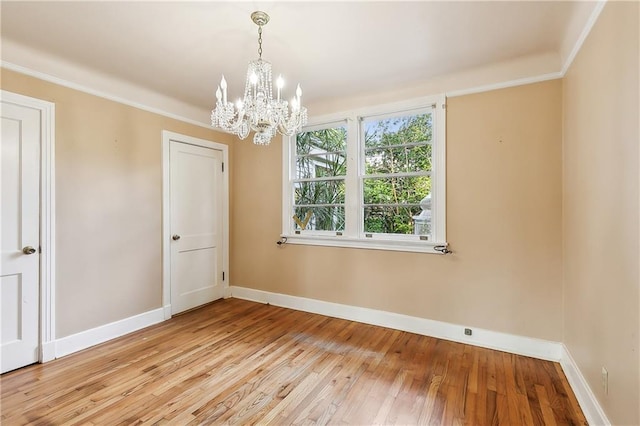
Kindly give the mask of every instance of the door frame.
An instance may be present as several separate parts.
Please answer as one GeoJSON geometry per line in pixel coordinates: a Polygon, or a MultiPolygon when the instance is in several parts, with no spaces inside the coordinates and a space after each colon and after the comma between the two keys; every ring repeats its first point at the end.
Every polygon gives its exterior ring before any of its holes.
{"type": "Polygon", "coordinates": [[[222,197],[224,205],[222,209],[222,243],[223,269],[225,276],[223,282],[224,298],[229,297],[229,187],[229,146],[220,143],[163,130],[162,135],[162,303],[165,320],[171,318],[171,265],[170,228],[171,220],[170,180],[170,145],[171,141],[193,145],[222,151],[224,172],[222,176],[222,197]]]}
{"type": "Polygon", "coordinates": [[[0,90],[0,101],[40,111],[40,198],[40,231],[39,294],[39,341],[38,360],[42,363],[55,359],[55,215],[55,103],[3,90],[0,90]]]}

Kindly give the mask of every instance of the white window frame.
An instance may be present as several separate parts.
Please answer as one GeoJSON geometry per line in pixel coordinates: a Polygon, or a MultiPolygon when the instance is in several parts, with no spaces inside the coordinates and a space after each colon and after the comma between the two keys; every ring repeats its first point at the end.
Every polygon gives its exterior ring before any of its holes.
{"type": "Polygon", "coordinates": [[[295,172],[295,136],[283,137],[282,237],[286,237],[288,244],[297,244],[429,253],[442,253],[434,247],[447,246],[446,230],[446,98],[443,94],[400,102],[375,106],[312,118],[309,123],[303,130],[312,130],[347,123],[347,171],[345,183],[345,228],[343,232],[295,230],[291,214],[294,202],[293,183],[295,172]],[[364,141],[360,140],[361,133],[360,128],[361,118],[409,113],[433,107],[432,162],[432,239],[426,241],[415,235],[374,234],[369,238],[365,237],[361,209],[362,186],[364,169],[364,141]]]}

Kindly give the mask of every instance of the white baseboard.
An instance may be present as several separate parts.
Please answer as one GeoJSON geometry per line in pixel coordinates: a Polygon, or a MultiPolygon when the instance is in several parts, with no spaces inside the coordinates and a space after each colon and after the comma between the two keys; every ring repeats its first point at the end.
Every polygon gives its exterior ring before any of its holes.
{"type": "Polygon", "coordinates": [[[121,336],[151,325],[164,321],[164,307],[153,310],[88,330],[59,339],[55,343],[55,356],[58,358],[87,348],[121,336]]]}
{"type": "Polygon", "coordinates": [[[171,318],[172,317],[171,306],[172,305],[168,304],[163,307],[164,314],[163,312],[164,321],[165,320],[167,320],[171,318]]]}
{"type": "Polygon", "coordinates": [[[482,347],[553,361],[560,361],[563,353],[561,343],[471,327],[473,335],[467,337],[464,333],[465,326],[378,310],[334,303],[300,297],[262,291],[243,287],[230,286],[232,297],[264,303],[268,303],[277,306],[380,326],[482,347]]]}
{"type": "Polygon", "coordinates": [[[577,365],[571,355],[567,347],[562,343],[562,356],[560,362],[562,368],[584,414],[589,425],[599,425],[610,426],[611,424],[577,365]]]}

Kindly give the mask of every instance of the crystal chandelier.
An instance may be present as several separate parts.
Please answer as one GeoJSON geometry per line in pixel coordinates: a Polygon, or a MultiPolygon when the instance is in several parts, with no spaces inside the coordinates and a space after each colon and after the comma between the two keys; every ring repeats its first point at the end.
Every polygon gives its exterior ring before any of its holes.
{"type": "Polygon", "coordinates": [[[275,100],[273,97],[272,70],[270,62],[262,60],[262,27],[268,23],[269,15],[264,12],[256,11],[251,14],[251,19],[258,27],[258,59],[249,62],[243,99],[237,101],[235,105],[227,99],[227,83],[223,75],[220,83],[216,91],[216,105],[211,115],[212,126],[235,134],[241,139],[245,139],[251,130],[255,131],[253,142],[259,145],[268,145],[277,131],[283,135],[291,136],[307,123],[307,109],[301,105],[302,91],[298,83],[295,97],[290,101],[291,109],[288,102],[282,99],[281,92],[285,82],[280,75],[276,81],[277,93],[275,100]]]}

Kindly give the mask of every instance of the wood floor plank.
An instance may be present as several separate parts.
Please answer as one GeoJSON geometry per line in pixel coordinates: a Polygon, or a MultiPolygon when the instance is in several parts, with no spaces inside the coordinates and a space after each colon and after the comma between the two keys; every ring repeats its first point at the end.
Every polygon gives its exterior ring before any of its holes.
{"type": "Polygon", "coordinates": [[[586,425],[586,420],[558,364],[394,330],[234,299],[227,299],[175,317],[168,321],[48,363],[26,367],[0,376],[1,424],[69,425],[168,424],[174,425],[201,424],[315,424],[367,425],[371,424],[498,425],[530,424],[535,425],[586,425]]]}

